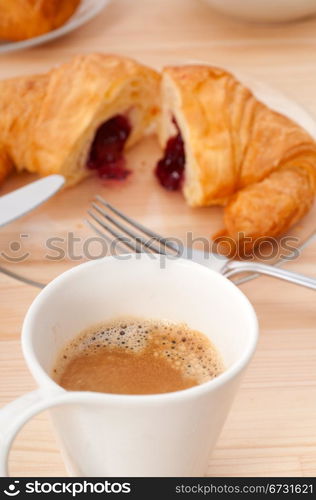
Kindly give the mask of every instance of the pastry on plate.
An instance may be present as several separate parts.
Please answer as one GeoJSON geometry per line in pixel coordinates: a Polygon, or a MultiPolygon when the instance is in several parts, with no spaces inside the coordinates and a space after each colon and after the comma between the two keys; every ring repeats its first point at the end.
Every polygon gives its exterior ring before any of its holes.
{"type": "Polygon", "coordinates": [[[160,141],[165,153],[156,167],[156,174],[161,184],[168,189],[182,189],[187,203],[193,207],[213,205],[225,205],[225,217],[226,233],[236,241],[249,236],[253,242],[256,238],[277,236],[285,231],[308,211],[314,200],[316,189],[316,143],[304,129],[286,117],[272,110],[256,99],[254,95],[231,74],[224,70],[212,67],[192,65],[193,66],[168,67],[163,71],[161,103],[162,109],[159,131],[160,141]]]}
{"type": "Polygon", "coordinates": [[[121,178],[127,175],[124,163],[123,151],[141,138],[146,130],[155,119],[158,112],[158,100],[160,77],[155,71],[124,57],[100,54],[90,54],[76,57],[69,62],[53,69],[46,74],[16,78],[0,82],[0,181],[13,168],[37,173],[41,176],[57,173],[65,176],[69,185],[77,183],[95,169],[101,177],[121,178]]]}
{"type": "Polygon", "coordinates": [[[0,39],[15,41],[22,40],[38,36],[53,30],[61,26],[70,18],[77,8],[81,0],[0,0],[0,39]]]}

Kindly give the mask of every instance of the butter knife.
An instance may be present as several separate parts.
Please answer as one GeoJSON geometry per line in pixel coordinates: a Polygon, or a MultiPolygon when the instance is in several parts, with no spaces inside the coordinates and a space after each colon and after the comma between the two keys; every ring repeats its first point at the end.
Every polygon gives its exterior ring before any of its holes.
{"type": "Polygon", "coordinates": [[[0,197],[0,227],[4,226],[9,223],[26,214],[47,200],[57,192],[63,185],[65,181],[64,177],[56,174],[57,175],[51,175],[33,182],[10,193],[0,197]]]}

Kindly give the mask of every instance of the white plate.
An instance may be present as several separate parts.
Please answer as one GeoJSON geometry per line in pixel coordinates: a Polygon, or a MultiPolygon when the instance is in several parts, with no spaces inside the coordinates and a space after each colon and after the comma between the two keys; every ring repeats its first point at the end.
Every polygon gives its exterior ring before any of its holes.
{"type": "Polygon", "coordinates": [[[82,0],[81,3],[76,11],[66,23],[59,28],[39,36],[26,40],[15,42],[0,41],[0,53],[4,53],[14,51],[25,49],[38,45],[46,43],[62,36],[76,29],[86,23],[98,14],[105,6],[109,4],[111,0],[82,0]]]}

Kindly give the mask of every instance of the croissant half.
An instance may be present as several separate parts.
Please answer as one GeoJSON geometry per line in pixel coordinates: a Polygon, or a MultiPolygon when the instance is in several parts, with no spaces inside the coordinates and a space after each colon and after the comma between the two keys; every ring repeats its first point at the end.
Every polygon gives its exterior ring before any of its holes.
{"type": "MultiPolygon", "coordinates": [[[[162,110],[159,135],[161,144],[166,150],[165,159],[173,137],[181,135],[185,167],[182,185],[185,198],[190,206],[226,205],[224,219],[228,235],[235,239],[249,237],[253,240],[262,236],[278,236],[304,215],[312,205],[316,191],[316,144],[306,131],[286,117],[270,109],[262,103],[230,73],[217,68],[202,66],[167,67],[163,72],[162,87],[162,110]]],[[[169,164],[172,159],[169,154],[169,164]]],[[[166,168],[166,162],[161,164],[166,168]]]]}
{"type": "Polygon", "coordinates": [[[0,0],[0,39],[16,41],[26,39],[40,35],[55,29],[64,24],[72,15],[78,7],[80,0],[0,0]]]}
{"type": "Polygon", "coordinates": [[[88,164],[91,159],[91,147],[94,143],[97,131],[108,124],[108,137],[101,137],[96,147],[96,153],[102,156],[101,160],[110,161],[108,157],[117,153],[113,148],[113,135],[118,136],[125,148],[131,146],[143,136],[145,130],[155,118],[158,111],[158,98],[160,77],[156,72],[129,59],[111,55],[91,54],[76,57],[71,61],[56,68],[46,74],[12,79],[0,82],[0,179],[4,177],[13,167],[39,173],[42,176],[57,173],[64,175],[69,185],[74,184],[89,174],[88,164]]]}
{"type": "Polygon", "coordinates": [[[277,236],[284,232],[308,211],[314,200],[316,189],[316,144],[306,131],[284,116],[273,111],[255,98],[251,92],[226,71],[206,66],[187,66],[166,68],[163,72],[162,85],[159,73],[125,57],[97,54],[77,57],[45,74],[12,79],[0,82],[0,183],[14,169],[35,172],[42,176],[57,173],[64,175],[69,185],[77,183],[95,168],[101,177],[125,177],[123,151],[143,137],[147,128],[157,119],[161,106],[159,135],[165,154],[158,163],[156,173],[161,183],[171,189],[182,187],[186,202],[194,207],[218,204],[225,205],[224,217],[227,234],[235,240],[277,236]]]}

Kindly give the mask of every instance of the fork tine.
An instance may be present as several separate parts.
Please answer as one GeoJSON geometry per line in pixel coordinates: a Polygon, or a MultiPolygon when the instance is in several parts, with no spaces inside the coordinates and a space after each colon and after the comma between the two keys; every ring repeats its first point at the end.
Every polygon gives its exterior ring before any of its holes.
{"type": "Polygon", "coordinates": [[[129,217],[106,201],[104,198],[99,195],[96,195],[95,198],[106,207],[127,222],[132,226],[138,229],[145,234],[157,240],[164,245],[170,249],[179,253],[179,249],[166,238],[153,231],[129,217]]]}
{"type": "MultiPolygon", "coordinates": [[[[87,219],[84,219],[84,221],[93,231],[104,239],[109,243],[112,244],[113,240],[106,235],[105,233],[100,230],[97,226],[87,219]]],[[[126,252],[126,248],[123,247],[120,241],[118,244],[118,245],[122,251],[126,252]]]]}
{"type": "Polygon", "coordinates": [[[108,213],[93,201],[92,205],[100,214],[108,220],[116,227],[122,231],[136,241],[158,254],[164,254],[166,253],[151,241],[147,241],[138,234],[130,230],[126,225],[122,224],[115,219],[111,216],[107,214],[108,213]]]}
{"type": "Polygon", "coordinates": [[[141,249],[139,244],[136,240],[135,244],[126,239],[124,236],[118,233],[109,226],[93,212],[90,210],[88,210],[89,215],[98,223],[120,242],[127,246],[128,248],[137,253],[141,253],[141,249]]]}

